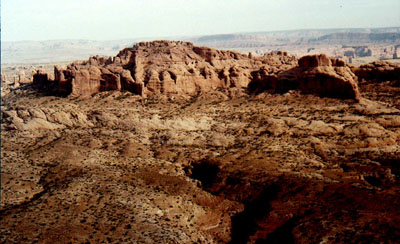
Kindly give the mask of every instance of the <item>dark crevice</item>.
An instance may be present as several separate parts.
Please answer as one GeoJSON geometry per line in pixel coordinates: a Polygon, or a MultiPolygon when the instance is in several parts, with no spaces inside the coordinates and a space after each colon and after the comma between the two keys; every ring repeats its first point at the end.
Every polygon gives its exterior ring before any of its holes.
{"type": "Polygon", "coordinates": [[[192,163],[192,167],[188,173],[192,179],[193,178],[199,180],[205,188],[211,187],[215,180],[219,171],[219,168],[216,162],[205,159],[193,164],[192,163]]]}
{"type": "Polygon", "coordinates": [[[400,177],[400,157],[392,155],[393,156],[388,156],[387,158],[378,160],[382,165],[390,168],[392,173],[398,177],[400,177]]]}
{"type": "Polygon", "coordinates": [[[281,186],[276,182],[262,184],[254,182],[249,185],[245,175],[241,175],[239,171],[237,175],[232,176],[233,172],[228,173],[221,170],[219,166],[220,162],[216,160],[204,159],[193,163],[186,169],[186,173],[192,178],[199,180],[202,184],[202,188],[212,194],[220,196],[233,201],[238,201],[244,204],[244,210],[231,217],[231,240],[229,243],[233,244],[240,243],[246,243],[257,231],[263,229],[256,223],[267,218],[271,210],[271,201],[276,200],[280,191],[281,193],[281,186]]]}
{"type": "Polygon", "coordinates": [[[245,207],[243,211],[232,217],[232,238],[230,242],[232,244],[246,243],[249,239],[249,237],[255,233],[259,228],[256,221],[262,218],[269,214],[271,207],[270,202],[277,198],[280,188],[276,183],[272,185],[268,186],[261,191],[256,199],[248,203],[245,203],[245,207]]]}
{"type": "Polygon", "coordinates": [[[176,84],[177,80],[177,76],[173,73],[174,72],[168,71],[172,79],[173,79],[175,84],[176,84]]]}
{"type": "Polygon", "coordinates": [[[292,233],[293,228],[296,226],[297,222],[300,218],[301,217],[297,216],[292,218],[287,221],[282,225],[274,230],[273,232],[269,233],[265,239],[260,239],[256,241],[256,244],[262,244],[266,243],[271,244],[283,244],[281,243],[290,244],[294,244],[295,240],[292,233]]]}
{"type": "Polygon", "coordinates": [[[201,68],[200,71],[200,75],[203,76],[204,79],[207,79],[207,74],[205,68],[201,68]]]}
{"type": "Polygon", "coordinates": [[[372,176],[364,176],[365,181],[367,181],[370,185],[378,187],[379,186],[382,184],[381,180],[379,178],[372,176]]]}

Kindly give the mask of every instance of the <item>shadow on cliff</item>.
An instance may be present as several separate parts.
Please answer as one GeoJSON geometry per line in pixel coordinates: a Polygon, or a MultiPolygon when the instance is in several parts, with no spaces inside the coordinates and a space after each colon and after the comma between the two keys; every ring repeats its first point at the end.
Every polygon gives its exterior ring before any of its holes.
{"type": "Polygon", "coordinates": [[[52,96],[67,97],[72,91],[72,83],[68,83],[62,84],[56,80],[51,80],[48,76],[48,74],[39,70],[33,75],[33,83],[27,88],[30,88],[38,92],[38,95],[47,96],[52,96]]]}
{"type": "Polygon", "coordinates": [[[248,86],[248,93],[256,95],[264,92],[284,94],[292,90],[297,90],[305,94],[314,94],[323,97],[346,99],[352,99],[358,101],[360,98],[360,93],[356,81],[356,77],[350,75],[351,71],[346,67],[321,66],[309,68],[296,67],[282,71],[277,74],[270,74],[265,70],[262,69],[251,73],[252,79],[248,86]]]}
{"type": "MultiPolygon", "coordinates": [[[[255,192],[257,196],[254,200],[244,203],[244,210],[231,218],[232,223],[232,227],[231,232],[232,232],[230,244],[235,244],[246,243],[253,234],[259,229],[258,226],[257,221],[263,218],[268,215],[271,210],[271,206],[270,202],[275,199],[276,199],[280,190],[279,186],[276,183],[271,185],[267,186],[259,193],[255,192]]],[[[293,243],[293,240],[290,242],[290,236],[289,234],[287,241],[289,240],[289,242],[284,242],[284,243],[293,243]]]]}

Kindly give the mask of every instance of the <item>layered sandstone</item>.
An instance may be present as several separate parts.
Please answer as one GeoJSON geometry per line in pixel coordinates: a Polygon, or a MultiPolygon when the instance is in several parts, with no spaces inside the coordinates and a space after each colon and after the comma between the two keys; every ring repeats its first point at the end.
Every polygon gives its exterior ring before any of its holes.
{"type": "MultiPolygon", "coordinates": [[[[188,42],[159,41],[137,43],[134,47],[123,49],[115,58],[93,57],[84,62],[71,64],[65,69],[55,68],[54,73],[55,80],[50,82],[58,93],[64,95],[86,97],[102,91],[117,90],[125,90],[143,96],[166,95],[194,96],[203,93],[214,92],[218,90],[232,93],[231,90],[238,90],[254,92],[270,91],[279,92],[286,92],[290,90],[299,90],[303,92],[324,96],[353,99],[357,101],[361,98],[357,84],[357,78],[343,60],[331,59],[324,55],[305,56],[299,60],[294,56],[290,56],[285,52],[270,53],[262,56],[247,55],[232,51],[214,49],[206,47],[197,47],[188,42]]],[[[43,77],[38,73],[34,79],[42,83],[43,77]]]]}
{"type": "Polygon", "coordinates": [[[252,83],[249,84],[249,90],[254,93],[258,93],[266,91],[271,91],[281,93],[285,93],[291,90],[298,90],[304,93],[317,94],[322,96],[343,98],[348,99],[352,99],[359,101],[361,97],[358,87],[357,78],[350,68],[346,66],[345,62],[339,59],[331,59],[322,53],[321,55],[311,55],[302,57],[298,62],[298,66],[286,70],[282,70],[276,73],[271,74],[263,70],[258,71],[253,73],[253,78],[252,83]]]}
{"type": "Polygon", "coordinates": [[[132,47],[121,50],[115,58],[91,57],[88,61],[70,64],[66,69],[60,69],[56,67],[54,71],[56,90],[61,94],[73,96],[89,96],[101,91],[114,90],[126,90],[144,96],[162,94],[172,94],[195,95],[202,92],[214,91],[218,89],[241,88],[246,88],[251,79],[251,72],[262,67],[288,67],[296,63],[296,58],[285,53],[275,54],[269,54],[262,57],[255,57],[232,51],[225,51],[204,47],[197,47],[188,42],[161,41],[141,42],[132,47]]]}

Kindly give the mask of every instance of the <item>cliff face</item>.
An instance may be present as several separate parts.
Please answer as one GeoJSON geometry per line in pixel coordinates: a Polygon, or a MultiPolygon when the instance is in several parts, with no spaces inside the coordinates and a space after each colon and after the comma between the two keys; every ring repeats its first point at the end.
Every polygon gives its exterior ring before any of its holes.
{"type": "Polygon", "coordinates": [[[270,90],[276,92],[295,90],[324,96],[346,98],[359,100],[360,96],[355,76],[342,60],[330,59],[324,55],[305,56],[299,60],[294,56],[290,56],[285,52],[272,53],[261,56],[246,55],[232,51],[220,50],[204,47],[197,47],[188,42],[155,41],[138,43],[134,47],[121,50],[116,57],[107,59],[103,57],[91,57],[88,61],[70,64],[64,71],[55,67],[54,84],[58,93],[71,96],[90,96],[98,92],[112,90],[126,90],[142,96],[167,95],[193,96],[217,90],[228,92],[233,89],[256,91],[270,90]]]}
{"type": "Polygon", "coordinates": [[[245,88],[250,80],[250,70],[258,68],[257,60],[249,58],[245,55],[229,51],[219,51],[214,49],[194,46],[190,43],[176,42],[161,42],[140,43],[133,48],[121,51],[118,56],[122,60],[122,65],[131,71],[137,84],[141,84],[144,88],[142,92],[147,95],[156,94],[180,94],[195,95],[200,92],[205,92],[217,89],[224,89],[232,87],[245,88]]]}
{"type": "Polygon", "coordinates": [[[251,72],[266,66],[289,66],[295,64],[297,58],[284,55],[268,55],[256,58],[235,52],[217,50],[205,47],[197,47],[188,42],[156,41],[139,43],[133,47],[121,50],[117,56],[112,59],[106,59],[102,57],[93,57],[82,63],[74,63],[68,66],[66,70],[55,69],[55,81],[58,85],[58,91],[66,95],[75,96],[89,96],[98,92],[110,90],[127,90],[140,95],[175,94],[195,95],[201,92],[205,92],[217,89],[238,88],[246,88],[251,79],[251,72]]]}
{"type": "Polygon", "coordinates": [[[291,90],[299,90],[305,93],[318,94],[322,96],[333,97],[348,99],[352,99],[359,101],[361,97],[357,83],[357,78],[350,68],[341,60],[328,58],[325,54],[315,55],[305,56],[299,59],[298,66],[286,70],[282,70],[275,74],[269,74],[264,71],[255,72],[253,81],[249,85],[249,90],[254,93],[269,91],[285,93],[291,90]]]}

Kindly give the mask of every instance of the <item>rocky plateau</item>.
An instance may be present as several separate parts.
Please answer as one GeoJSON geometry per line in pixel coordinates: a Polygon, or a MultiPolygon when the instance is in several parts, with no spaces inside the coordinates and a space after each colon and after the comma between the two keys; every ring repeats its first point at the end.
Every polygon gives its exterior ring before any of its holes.
{"type": "Polygon", "coordinates": [[[113,58],[97,56],[54,69],[54,76],[39,70],[33,76],[33,81],[9,85],[2,81],[1,116],[1,176],[0,243],[397,243],[400,238],[400,65],[379,61],[355,67],[339,59],[317,54],[297,58],[283,51],[268,53],[262,56],[196,46],[189,42],[173,41],[141,42],[122,50],[113,58]]]}

